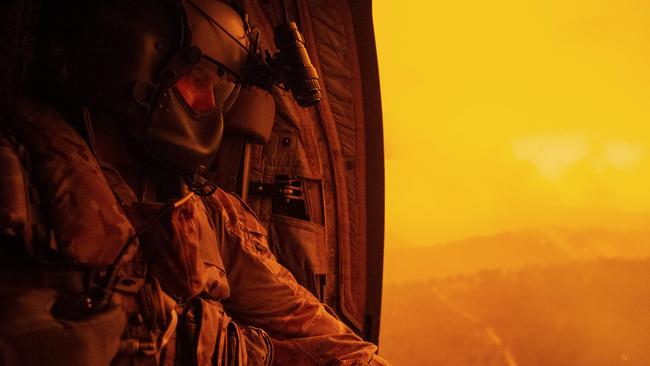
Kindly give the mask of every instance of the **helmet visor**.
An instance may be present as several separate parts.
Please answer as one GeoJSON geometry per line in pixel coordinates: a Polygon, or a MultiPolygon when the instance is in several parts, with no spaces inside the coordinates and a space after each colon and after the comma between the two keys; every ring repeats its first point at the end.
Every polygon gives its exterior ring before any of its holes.
{"type": "Polygon", "coordinates": [[[192,66],[191,70],[180,79],[177,82],[174,86],[185,105],[190,111],[196,114],[205,114],[224,109],[224,106],[232,105],[232,99],[236,97],[236,81],[235,77],[231,75],[222,67],[204,58],[198,63],[192,66]]]}

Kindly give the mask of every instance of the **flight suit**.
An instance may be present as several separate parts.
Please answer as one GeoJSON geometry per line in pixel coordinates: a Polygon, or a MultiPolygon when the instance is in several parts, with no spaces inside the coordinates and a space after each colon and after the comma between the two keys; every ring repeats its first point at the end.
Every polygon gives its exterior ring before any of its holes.
{"type": "MultiPolygon", "coordinates": [[[[7,364],[58,359],[79,362],[105,363],[117,353],[111,364],[199,364],[352,365],[383,365],[387,363],[375,354],[377,347],[359,338],[308,291],[299,285],[291,274],[277,262],[269,249],[266,231],[249,208],[238,197],[218,189],[208,196],[191,196],[186,202],[152,223],[139,236],[137,249],[127,253],[129,263],[121,269],[121,281],[116,285],[114,301],[119,305],[87,319],[71,320],[52,318],[49,309],[61,292],[87,290],[88,278],[101,273],[101,268],[111,263],[135,231],[162,209],[166,203],[136,196],[121,178],[119,172],[99,158],[92,142],[92,130],[76,129],[60,114],[48,105],[23,98],[17,105],[15,136],[5,133],[0,142],[0,229],[7,248],[20,242],[32,260],[28,266],[14,266],[3,262],[0,297],[3,301],[0,330],[0,359],[7,364]],[[26,339],[39,339],[50,354],[26,353],[26,339]],[[83,341],[71,348],[72,340],[83,341]],[[29,330],[20,327],[31,323],[29,330]]],[[[152,190],[156,191],[156,179],[151,179],[152,190]]]]}

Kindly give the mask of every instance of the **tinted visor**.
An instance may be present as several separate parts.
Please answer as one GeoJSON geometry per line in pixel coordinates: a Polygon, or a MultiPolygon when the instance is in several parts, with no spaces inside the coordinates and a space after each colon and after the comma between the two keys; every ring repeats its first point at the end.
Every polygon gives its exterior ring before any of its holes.
{"type": "Polygon", "coordinates": [[[204,114],[224,109],[224,106],[232,105],[232,100],[235,96],[236,85],[236,81],[235,77],[231,75],[222,67],[204,58],[198,63],[192,66],[191,70],[175,83],[175,88],[187,108],[197,114],[204,114]]]}

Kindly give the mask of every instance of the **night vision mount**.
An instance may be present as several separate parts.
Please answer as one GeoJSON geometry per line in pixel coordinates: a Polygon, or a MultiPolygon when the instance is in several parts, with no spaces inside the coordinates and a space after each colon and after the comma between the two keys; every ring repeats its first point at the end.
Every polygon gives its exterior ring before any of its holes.
{"type": "Polygon", "coordinates": [[[268,90],[274,85],[284,85],[284,89],[290,90],[297,103],[302,107],[308,107],[317,104],[321,98],[320,87],[318,73],[311,63],[310,59],[304,44],[304,40],[295,22],[286,22],[275,27],[275,41],[278,51],[272,54],[266,49],[263,56],[261,52],[256,52],[251,61],[245,68],[244,73],[247,82],[262,88],[268,90]]]}
{"type": "Polygon", "coordinates": [[[311,62],[306,48],[304,39],[295,22],[289,20],[285,2],[282,0],[282,6],[284,13],[284,23],[277,25],[274,30],[274,40],[278,51],[271,54],[268,49],[263,52],[259,49],[259,32],[255,30],[251,32],[251,46],[249,50],[251,57],[243,71],[245,83],[257,86],[268,91],[276,84],[286,90],[290,90],[297,103],[302,107],[308,107],[317,104],[321,98],[321,90],[317,71],[311,62]]]}

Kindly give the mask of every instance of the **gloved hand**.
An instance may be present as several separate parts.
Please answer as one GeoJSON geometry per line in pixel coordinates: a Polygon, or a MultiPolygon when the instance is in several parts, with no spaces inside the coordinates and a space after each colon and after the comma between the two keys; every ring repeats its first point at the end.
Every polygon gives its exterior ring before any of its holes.
{"type": "Polygon", "coordinates": [[[270,366],[273,362],[273,346],[270,338],[266,332],[258,328],[239,325],[245,344],[248,363],[250,365],[257,365],[270,366]]]}
{"type": "Polygon", "coordinates": [[[73,321],[55,318],[51,314],[51,308],[56,298],[56,291],[48,289],[2,288],[0,292],[0,364],[9,366],[18,365],[64,365],[68,366],[85,365],[109,365],[118,350],[121,335],[126,323],[125,313],[118,306],[112,305],[102,312],[79,321],[73,321]]]}

